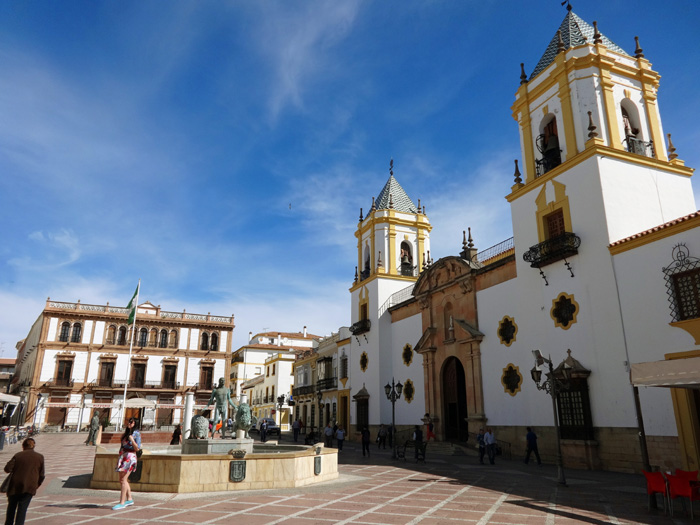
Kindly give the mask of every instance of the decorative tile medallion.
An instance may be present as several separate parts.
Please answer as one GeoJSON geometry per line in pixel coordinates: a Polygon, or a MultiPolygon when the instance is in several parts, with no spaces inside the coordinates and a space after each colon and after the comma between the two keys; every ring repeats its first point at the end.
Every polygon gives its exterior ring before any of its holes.
{"type": "Polygon", "coordinates": [[[321,474],[322,466],[322,456],[318,455],[314,457],[314,474],[317,476],[321,474]]]}
{"type": "Polygon", "coordinates": [[[414,397],[415,393],[415,388],[413,383],[410,379],[406,379],[404,386],[403,391],[404,398],[407,403],[411,403],[414,397]]]}
{"type": "Polygon", "coordinates": [[[514,397],[521,389],[523,378],[519,371],[519,368],[511,363],[509,363],[503,370],[501,381],[504,388],[504,391],[514,397]]]}
{"type": "Polygon", "coordinates": [[[565,293],[561,293],[556,299],[552,301],[552,307],[550,311],[550,315],[555,322],[555,325],[567,331],[572,325],[576,323],[579,306],[575,300],[573,295],[569,295],[565,293]]]}
{"type": "Polygon", "coordinates": [[[513,318],[509,316],[504,316],[502,320],[500,321],[499,326],[497,333],[501,343],[508,347],[514,342],[516,341],[516,337],[518,330],[517,324],[515,323],[513,318]]]}
{"type": "Polygon", "coordinates": [[[413,350],[411,345],[407,343],[403,348],[402,355],[403,363],[407,366],[408,366],[412,363],[413,355],[413,350]]]}
{"type": "Polygon", "coordinates": [[[366,352],[363,352],[360,358],[360,367],[363,373],[364,372],[365,372],[368,366],[368,356],[366,352]]]}
{"type": "Polygon", "coordinates": [[[246,473],[246,461],[242,460],[234,460],[230,462],[230,481],[235,482],[241,482],[245,479],[246,473]]]}

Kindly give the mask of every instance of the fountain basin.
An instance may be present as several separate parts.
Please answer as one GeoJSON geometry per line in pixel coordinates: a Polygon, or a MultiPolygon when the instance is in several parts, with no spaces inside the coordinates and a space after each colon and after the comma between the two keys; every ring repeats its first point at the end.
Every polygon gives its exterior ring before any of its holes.
{"type": "MultiPolygon", "coordinates": [[[[276,447],[272,445],[255,445],[252,452],[240,460],[227,453],[211,454],[182,454],[180,446],[158,445],[150,446],[144,443],[144,451],[141,459],[140,479],[130,482],[133,491],[180,493],[273,489],[301,487],[338,478],[337,449],[320,448],[319,454],[316,446],[291,445],[276,447]],[[244,473],[243,479],[239,481],[242,469],[244,473]]],[[[118,449],[113,447],[108,448],[97,446],[90,488],[120,490],[118,474],[115,470],[118,458],[118,449]]]]}

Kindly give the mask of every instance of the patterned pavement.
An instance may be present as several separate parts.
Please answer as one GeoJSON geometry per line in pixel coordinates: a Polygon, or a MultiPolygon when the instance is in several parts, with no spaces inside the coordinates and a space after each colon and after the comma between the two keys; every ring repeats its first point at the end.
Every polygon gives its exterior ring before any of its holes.
{"type": "MultiPolygon", "coordinates": [[[[29,507],[26,523],[57,524],[100,524],[104,525],[161,523],[176,524],[218,524],[243,522],[247,525],[283,523],[287,525],[336,524],[405,524],[454,525],[462,523],[491,524],[563,525],[576,523],[599,524],[649,523],[653,524],[690,523],[677,502],[675,519],[664,516],[663,510],[648,512],[643,476],[612,473],[566,470],[568,488],[556,484],[556,467],[529,465],[499,458],[496,465],[480,465],[474,456],[431,456],[429,445],[427,464],[391,460],[389,449],[377,451],[373,448],[371,458],[363,458],[358,447],[348,442],[340,455],[339,480],[312,487],[269,491],[250,491],[222,493],[172,494],[134,493],[135,505],[120,511],[110,510],[120,497],[117,491],[100,491],[87,489],[94,460],[94,448],[83,445],[86,434],[61,433],[37,435],[37,451],[45,455],[47,478],[29,507]]],[[[6,445],[0,456],[1,467],[20,449],[20,444],[6,445]]],[[[5,513],[6,499],[0,497],[0,517],[5,513]]]]}

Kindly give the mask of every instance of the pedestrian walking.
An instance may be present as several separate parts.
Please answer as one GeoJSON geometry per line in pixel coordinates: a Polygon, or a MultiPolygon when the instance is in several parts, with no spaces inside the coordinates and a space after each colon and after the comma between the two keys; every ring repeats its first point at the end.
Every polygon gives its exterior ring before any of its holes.
{"type": "Polygon", "coordinates": [[[361,430],[362,452],[364,458],[366,452],[366,456],[370,456],[370,432],[366,426],[361,430]]]}
{"type": "Polygon", "coordinates": [[[261,423],[260,428],[261,442],[265,443],[267,438],[267,431],[268,425],[267,427],[267,422],[264,418],[261,423]]]}
{"type": "Polygon", "coordinates": [[[434,423],[432,419],[427,412],[424,417],[424,421],[426,422],[426,442],[430,442],[431,436],[435,442],[436,440],[436,436],[434,432],[434,423]]]}
{"type": "Polygon", "coordinates": [[[91,420],[87,439],[84,445],[96,445],[96,440],[100,424],[99,420],[99,416],[97,412],[95,412],[91,420]]]}
{"type": "Polygon", "coordinates": [[[335,437],[337,441],[338,449],[340,452],[343,448],[343,446],[345,438],[345,432],[342,426],[341,424],[335,434],[335,437]]]}
{"type": "Polygon", "coordinates": [[[10,478],[7,493],[8,502],[5,525],[24,525],[27,510],[32,498],[36,493],[38,488],[43,482],[45,478],[44,457],[35,451],[35,440],[27,437],[22,444],[22,451],[17,453],[4,467],[5,472],[9,473],[10,478]]]}
{"type": "Polygon", "coordinates": [[[479,450],[479,458],[480,464],[484,464],[484,458],[486,451],[485,437],[483,428],[480,428],[478,433],[476,437],[479,450]]]}
{"type": "Polygon", "coordinates": [[[530,456],[533,451],[538,463],[536,464],[541,465],[541,461],[540,456],[538,450],[537,437],[531,427],[527,427],[526,441],[527,443],[527,451],[524,463],[527,464],[529,463],[530,456]]]}
{"type": "Polygon", "coordinates": [[[489,427],[484,435],[484,441],[486,446],[486,450],[489,460],[490,464],[495,464],[496,446],[496,440],[493,433],[492,429],[489,427]]]}
{"type": "Polygon", "coordinates": [[[378,449],[382,448],[386,449],[387,430],[383,424],[380,424],[380,427],[378,433],[377,439],[378,449]]]}
{"type": "Polygon", "coordinates": [[[137,453],[141,447],[141,439],[139,431],[136,428],[136,419],[130,418],[127,423],[125,430],[121,438],[121,444],[118,463],[116,470],[119,474],[119,479],[121,487],[120,503],[111,508],[114,510],[120,510],[134,504],[128,479],[130,473],[135,471],[137,466],[137,453]]]}
{"type": "Polygon", "coordinates": [[[423,440],[423,434],[420,426],[415,424],[415,428],[412,436],[415,446],[415,459],[418,460],[419,458],[419,452],[422,446],[423,440]]]}
{"type": "Polygon", "coordinates": [[[333,444],[333,438],[334,432],[330,422],[329,422],[324,430],[324,443],[326,447],[331,448],[332,448],[333,444]]]}
{"type": "Polygon", "coordinates": [[[296,418],[292,424],[293,436],[294,443],[295,442],[297,442],[299,435],[301,427],[301,423],[299,419],[300,418],[296,418]]]}

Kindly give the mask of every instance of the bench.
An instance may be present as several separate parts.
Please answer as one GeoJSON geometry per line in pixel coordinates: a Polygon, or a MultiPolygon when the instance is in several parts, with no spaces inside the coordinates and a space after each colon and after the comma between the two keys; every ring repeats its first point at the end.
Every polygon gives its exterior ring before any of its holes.
{"type": "Polygon", "coordinates": [[[414,452],[414,456],[416,457],[416,461],[421,461],[425,462],[425,459],[427,443],[426,441],[419,442],[418,444],[413,440],[406,440],[403,446],[397,446],[396,454],[398,459],[403,459],[405,462],[407,453],[414,452]]]}

